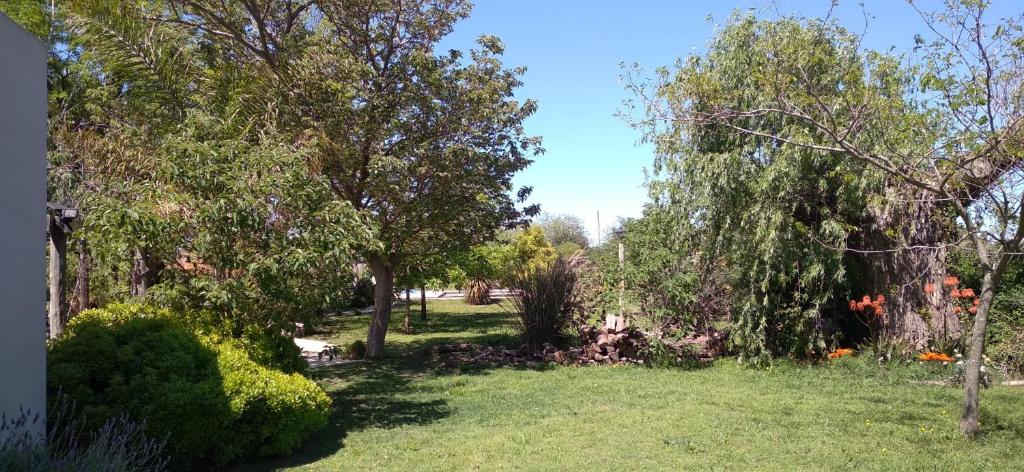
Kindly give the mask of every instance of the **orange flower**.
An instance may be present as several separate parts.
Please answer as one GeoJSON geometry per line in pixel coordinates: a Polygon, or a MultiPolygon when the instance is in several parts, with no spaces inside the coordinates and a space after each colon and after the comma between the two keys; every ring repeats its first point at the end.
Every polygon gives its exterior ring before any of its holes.
{"type": "Polygon", "coordinates": [[[968,308],[968,312],[971,314],[976,314],[978,310],[978,307],[976,306],[972,306],[968,308]]]}
{"type": "Polygon", "coordinates": [[[962,298],[968,298],[975,297],[975,293],[972,288],[966,288],[960,291],[960,293],[962,298]]]}
{"type": "Polygon", "coordinates": [[[929,351],[921,354],[917,357],[921,361],[952,362],[954,359],[947,354],[934,352],[929,351]]]}
{"type": "Polygon", "coordinates": [[[924,291],[927,295],[928,294],[934,293],[935,289],[935,284],[934,284],[930,282],[925,284],[924,291]]]}
{"type": "Polygon", "coordinates": [[[961,307],[957,306],[953,307],[953,313],[956,314],[960,314],[962,311],[961,307]]]}
{"type": "Polygon", "coordinates": [[[849,309],[852,311],[857,311],[858,305],[858,303],[854,300],[850,300],[849,305],[849,309]]]}
{"type": "Polygon", "coordinates": [[[961,293],[960,290],[954,288],[951,292],[951,297],[955,298],[959,298],[961,297],[961,293]]]}
{"type": "Polygon", "coordinates": [[[864,295],[862,299],[862,303],[866,305],[870,305],[871,301],[872,301],[869,295],[864,295]]]}
{"type": "Polygon", "coordinates": [[[841,357],[853,356],[855,351],[853,349],[845,348],[838,348],[832,352],[828,354],[829,359],[835,359],[841,357]]]}
{"type": "Polygon", "coordinates": [[[945,287],[954,287],[958,285],[959,285],[959,281],[957,277],[951,276],[945,278],[944,283],[945,287]]]}
{"type": "Polygon", "coordinates": [[[980,300],[979,298],[975,298],[972,303],[972,304],[976,306],[980,304],[980,300]]]}
{"type": "Polygon", "coordinates": [[[878,304],[884,304],[886,299],[885,298],[883,295],[879,294],[876,298],[875,303],[878,304]]]}

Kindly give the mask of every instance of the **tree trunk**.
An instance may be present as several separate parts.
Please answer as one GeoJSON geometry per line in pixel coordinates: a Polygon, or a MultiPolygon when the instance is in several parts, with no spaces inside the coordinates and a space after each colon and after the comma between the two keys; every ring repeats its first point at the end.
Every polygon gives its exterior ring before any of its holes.
{"type": "Polygon", "coordinates": [[[149,288],[158,283],[162,264],[154,259],[147,249],[137,248],[134,250],[133,263],[130,275],[130,292],[131,296],[141,298],[145,296],[149,288]]]}
{"type": "Polygon", "coordinates": [[[384,343],[392,309],[394,278],[394,272],[390,262],[383,258],[375,256],[368,259],[368,264],[375,278],[374,293],[374,308],[371,319],[366,343],[367,349],[365,358],[372,359],[381,357],[384,352],[384,343]]]}
{"type": "Polygon", "coordinates": [[[946,276],[947,250],[941,243],[950,240],[951,229],[947,217],[942,215],[943,207],[935,202],[929,195],[897,189],[890,189],[891,203],[882,208],[875,208],[869,211],[872,220],[865,228],[858,245],[873,252],[861,254],[870,272],[868,287],[871,293],[853,294],[855,298],[865,295],[873,296],[884,295],[886,299],[881,335],[903,340],[916,349],[923,349],[933,340],[939,337],[959,337],[962,329],[958,318],[952,311],[943,294],[943,281],[946,276]],[[906,200],[915,198],[919,200],[908,204],[906,200]]]}
{"type": "Polygon", "coordinates": [[[975,436],[979,429],[979,394],[980,372],[984,350],[984,346],[987,324],[987,316],[994,298],[994,289],[997,282],[995,274],[990,268],[986,268],[981,289],[980,300],[974,321],[974,325],[965,370],[964,387],[965,391],[963,411],[960,422],[960,428],[963,434],[969,437],[975,436]]]}
{"type": "Polygon", "coordinates": [[[411,289],[407,288],[406,287],[405,294],[406,310],[404,322],[404,331],[407,333],[411,333],[411,293],[410,295],[411,289]]]}
{"type": "Polygon", "coordinates": [[[88,244],[84,237],[77,240],[78,264],[74,291],[75,295],[74,302],[69,310],[69,318],[74,316],[83,311],[91,308],[91,300],[89,280],[91,269],[91,255],[89,251],[88,244]]]}
{"type": "Polygon", "coordinates": [[[66,242],[67,236],[62,226],[57,219],[51,216],[49,220],[49,304],[48,309],[49,335],[50,339],[54,339],[62,335],[66,317],[64,277],[66,269],[66,242]]]}
{"type": "Polygon", "coordinates": [[[427,304],[425,290],[425,286],[421,284],[420,290],[421,294],[420,301],[420,317],[421,321],[427,321],[427,304]]]}

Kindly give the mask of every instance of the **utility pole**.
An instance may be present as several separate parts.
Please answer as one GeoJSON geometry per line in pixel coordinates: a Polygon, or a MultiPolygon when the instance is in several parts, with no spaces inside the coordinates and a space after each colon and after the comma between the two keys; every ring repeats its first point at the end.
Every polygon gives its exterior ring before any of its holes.
{"type": "Polygon", "coordinates": [[[601,246],[601,236],[600,213],[601,212],[597,211],[597,246],[601,246]]]}

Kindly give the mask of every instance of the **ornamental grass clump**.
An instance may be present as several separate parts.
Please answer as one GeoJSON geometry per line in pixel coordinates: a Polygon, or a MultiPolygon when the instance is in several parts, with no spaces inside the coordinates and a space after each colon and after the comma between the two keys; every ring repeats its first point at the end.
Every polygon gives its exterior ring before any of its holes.
{"type": "Polygon", "coordinates": [[[493,303],[493,299],[490,295],[491,286],[489,281],[485,279],[473,279],[468,282],[466,288],[465,300],[468,305],[485,305],[493,303]]]}
{"type": "Polygon", "coordinates": [[[563,344],[572,320],[574,293],[578,277],[577,270],[578,258],[558,258],[551,264],[514,277],[511,284],[512,291],[511,300],[518,313],[518,329],[523,343],[533,349],[541,349],[546,344],[558,345],[563,344]]]}

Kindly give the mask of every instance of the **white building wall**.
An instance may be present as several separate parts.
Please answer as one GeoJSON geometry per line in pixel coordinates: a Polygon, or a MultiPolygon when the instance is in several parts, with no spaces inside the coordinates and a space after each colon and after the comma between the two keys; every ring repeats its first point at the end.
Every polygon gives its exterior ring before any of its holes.
{"type": "Polygon", "coordinates": [[[17,416],[21,407],[40,414],[40,422],[35,425],[39,433],[45,429],[45,289],[47,92],[46,87],[47,48],[38,38],[22,29],[0,12],[0,411],[8,417],[17,416]]]}

